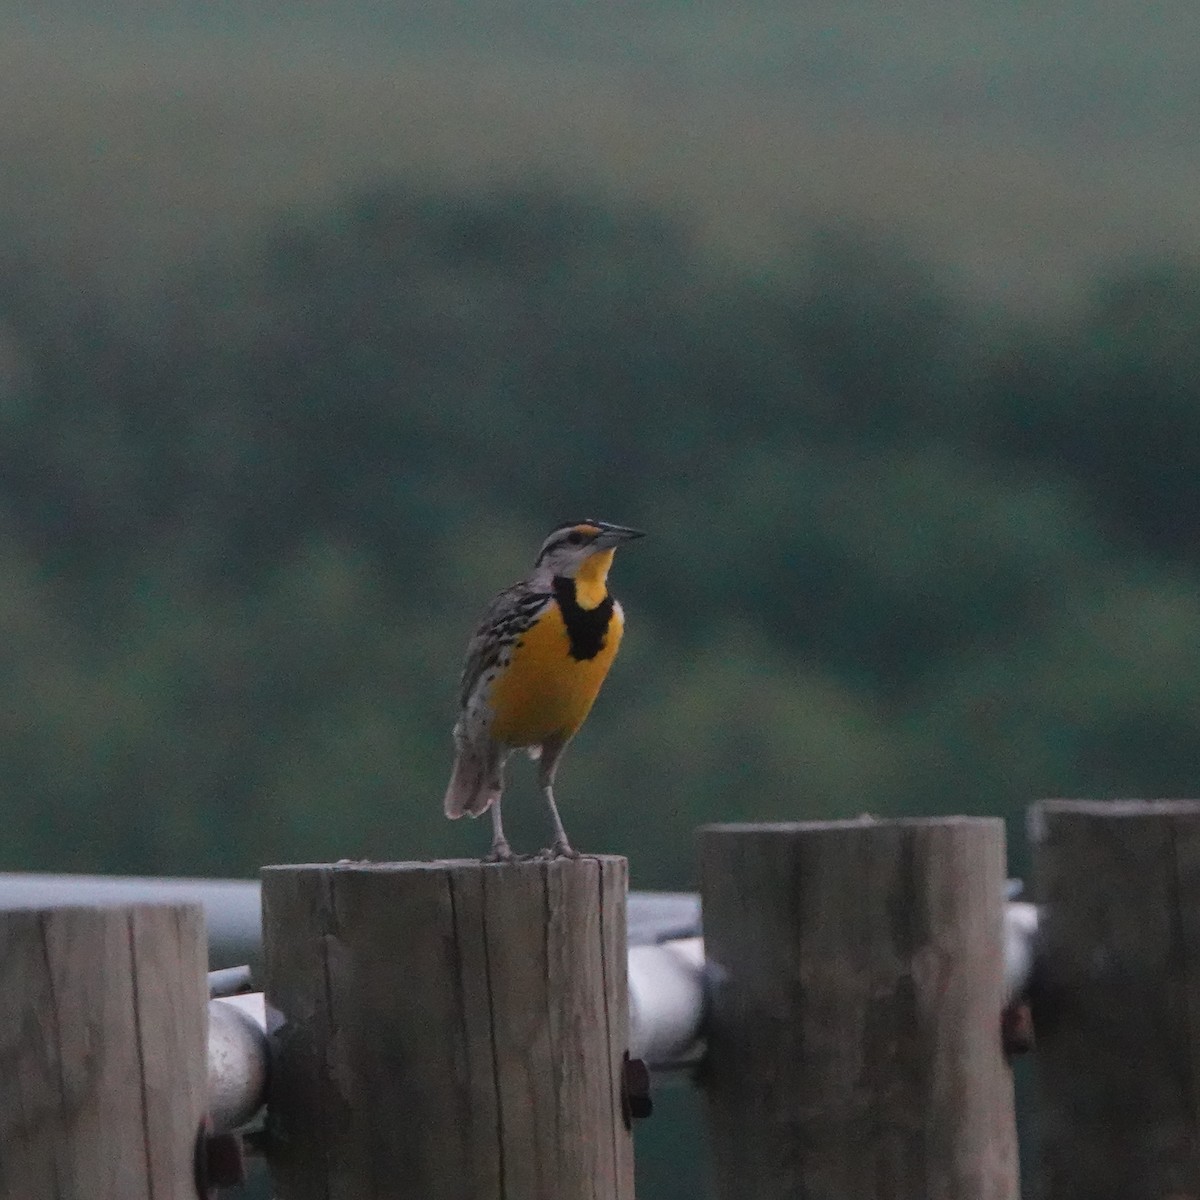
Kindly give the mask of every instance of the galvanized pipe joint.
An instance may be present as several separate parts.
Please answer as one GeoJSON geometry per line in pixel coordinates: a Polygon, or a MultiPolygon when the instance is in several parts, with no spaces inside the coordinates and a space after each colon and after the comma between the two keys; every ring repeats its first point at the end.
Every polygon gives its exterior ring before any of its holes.
{"type": "Polygon", "coordinates": [[[209,1112],[215,1133],[237,1130],[252,1121],[264,1105],[269,1065],[264,996],[261,992],[210,999],[208,1006],[208,1084],[209,1112]]]}
{"type": "Polygon", "coordinates": [[[661,1071],[695,1064],[702,1052],[701,1031],[705,1016],[706,1000],[704,945],[701,937],[691,937],[650,945],[631,946],[628,951],[628,974],[631,1057],[643,1059],[653,1070],[661,1071]]]}

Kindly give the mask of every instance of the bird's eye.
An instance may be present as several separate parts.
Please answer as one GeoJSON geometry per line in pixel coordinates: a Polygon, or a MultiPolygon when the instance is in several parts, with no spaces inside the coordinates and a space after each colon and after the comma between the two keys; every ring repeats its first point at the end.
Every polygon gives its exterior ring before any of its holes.
{"type": "Polygon", "coordinates": [[[585,539],[583,534],[577,531],[576,531],[569,534],[566,539],[568,544],[577,546],[583,543],[585,539]]]}

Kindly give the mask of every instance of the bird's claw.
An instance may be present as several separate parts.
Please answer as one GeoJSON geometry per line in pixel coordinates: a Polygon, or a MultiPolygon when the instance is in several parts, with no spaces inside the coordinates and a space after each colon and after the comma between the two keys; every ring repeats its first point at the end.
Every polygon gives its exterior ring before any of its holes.
{"type": "Polygon", "coordinates": [[[493,844],[489,851],[481,860],[484,864],[505,863],[516,861],[517,857],[507,842],[493,844]]]}
{"type": "Polygon", "coordinates": [[[542,850],[536,856],[542,860],[553,861],[561,858],[578,859],[581,854],[565,841],[556,841],[553,845],[542,850]]]}

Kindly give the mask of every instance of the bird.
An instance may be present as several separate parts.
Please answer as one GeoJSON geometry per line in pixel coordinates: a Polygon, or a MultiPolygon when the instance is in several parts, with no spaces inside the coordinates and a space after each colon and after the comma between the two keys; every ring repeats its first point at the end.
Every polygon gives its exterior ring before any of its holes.
{"type": "Polygon", "coordinates": [[[538,765],[538,780],[553,826],[554,842],[539,854],[543,858],[578,857],[564,829],[554,796],[555,773],[566,747],[585,721],[619,648],[624,628],[623,610],[607,586],[616,547],[645,535],[639,530],[592,519],[559,524],[544,539],[530,574],[493,598],[467,648],[459,689],[459,713],[453,729],[455,760],[443,807],[449,819],[492,813],[492,843],[484,862],[508,862],[516,857],[502,829],[501,806],[506,761],[514,750],[524,749],[538,765]]]}

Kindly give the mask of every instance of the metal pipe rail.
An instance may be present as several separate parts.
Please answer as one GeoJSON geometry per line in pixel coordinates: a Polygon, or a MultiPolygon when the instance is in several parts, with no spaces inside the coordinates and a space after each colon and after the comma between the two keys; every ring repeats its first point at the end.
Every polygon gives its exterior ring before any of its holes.
{"type": "MultiPolygon", "coordinates": [[[[628,969],[630,1012],[630,1053],[659,1074],[681,1074],[701,1059],[709,982],[700,930],[700,900],[696,894],[632,892],[628,904],[628,969]]],[[[218,992],[244,984],[245,974],[227,970],[243,963],[257,964],[261,953],[260,890],[257,881],[128,878],[19,874],[0,875],[0,909],[144,902],[192,902],[203,906],[208,929],[210,967],[218,968],[210,982],[218,992]]],[[[252,1121],[262,1107],[268,1068],[265,1009],[262,993],[220,996],[209,1001],[208,1083],[212,1120],[217,1131],[237,1129],[252,1121]]],[[[1035,905],[1010,899],[1005,910],[1005,969],[1006,1003],[1012,1003],[1026,991],[1032,969],[1038,914],[1035,905]]]]}
{"type": "Polygon", "coordinates": [[[264,997],[261,992],[211,999],[208,1008],[208,1049],[207,1066],[209,1113],[215,1133],[239,1129],[253,1122],[264,1105],[269,1064],[264,997]]]}
{"type": "MultiPolygon", "coordinates": [[[[641,1059],[660,1077],[672,1071],[678,1075],[701,1060],[708,985],[703,939],[690,937],[655,944],[630,946],[628,953],[628,979],[630,1006],[630,1055],[641,1059]]],[[[264,998],[261,992],[211,999],[209,1006],[208,1078],[211,1116],[217,1132],[236,1129],[254,1120],[262,1106],[269,1063],[264,998]]],[[[1009,902],[1006,909],[1005,938],[1006,1003],[1013,1003],[1028,987],[1037,925],[1037,908],[1029,903],[1009,902]]]]}
{"type": "MultiPolygon", "coordinates": [[[[261,892],[256,880],[96,876],[26,873],[0,873],[0,910],[141,903],[195,903],[204,909],[209,947],[209,964],[212,969],[249,964],[253,969],[259,965],[261,953],[261,892]]],[[[628,901],[628,941],[630,945],[649,944],[700,933],[700,898],[695,893],[643,892],[631,892],[628,901]]]]}

